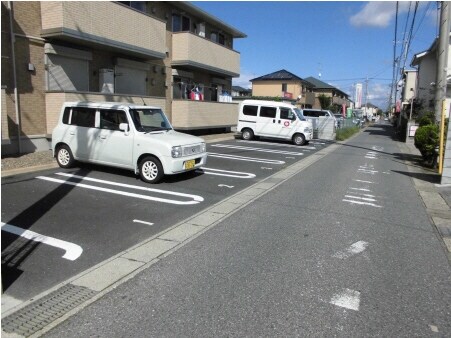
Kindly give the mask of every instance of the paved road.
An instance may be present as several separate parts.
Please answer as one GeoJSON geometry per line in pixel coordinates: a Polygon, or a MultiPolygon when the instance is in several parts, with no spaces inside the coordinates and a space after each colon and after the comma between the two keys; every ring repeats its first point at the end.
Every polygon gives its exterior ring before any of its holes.
{"type": "Polygon", "coordinates": [[[141,182],[132,172],[97,166],[81,165],[69,170],[55,169],[2,178],[2,222],[9,225],[2,228],[2,284],[4,293],[2,299],[2,312],[30,299],[159,233],[185,219],[308,156],[328,146],[324,143],[298,147],[288,143],[260,142],[243,142],[238,139],[208,143],[209,158],[206,168],[193,174],[166,177],[161,184],[151,185],[141,182]]]}
{"type": "Polygon", "coordinates": [[[217,336],[437,336],[451,336],[451,270],[444,250],[413,184],[396,143],[391,140],[389,126],[375,125],[336,150],[233,214],[217,225],[107,294],[49,332],[46,337],[66,337],[97,336],[101,337],[178,336],[208,337],[217,336]]]}

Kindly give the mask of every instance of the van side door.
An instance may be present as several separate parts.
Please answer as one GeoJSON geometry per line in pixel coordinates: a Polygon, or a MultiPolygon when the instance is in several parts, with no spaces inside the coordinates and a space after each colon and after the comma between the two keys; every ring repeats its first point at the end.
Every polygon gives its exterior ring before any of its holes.
{"type": "Polygon", "coordinates": [[[99,124],[99,133],[96,142],[95,161],[99,163],[128,168],[133,168],[133,150],[134,134],[130,127],[130,123],[124,110],[108,109],[99,109],[99,115],[100,119],[99,124]],[[129,131],[125,132],[119,129],[120,123],[127,123],[129,126],[129,131]]]}
{"type": "Polygon", "coordinates": [[[259,117],[257,118],[256,135],[271,137],[277,137],[280,131],[280,127],[277,122],[277,107],[264,106],[262,105],[259,110],[259,117]]]}
{"type": "Polygon", "coordinates": [[[295,131],[296,131],[300,121],[297,118],[295,113],[292,109],[284,107],[280,107],[279,110],[279,118],[278,123],[281,129],[279,133],[281,137],[287,138],[291,138],[295,131]]]}

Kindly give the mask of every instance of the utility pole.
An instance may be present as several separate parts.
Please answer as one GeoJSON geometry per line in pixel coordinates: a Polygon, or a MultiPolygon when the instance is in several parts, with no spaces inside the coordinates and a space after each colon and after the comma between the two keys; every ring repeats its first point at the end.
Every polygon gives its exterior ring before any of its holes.
{"type": "Polygon", "coordinates": [[[436,81],[435,104],[435,117],[437,122],[441,121],[442,116],[442,101],[446,98],[447,78],[447,66],[449,44],[450,22],[450,14],[449,3],[446,1],[441,1],[440,20],[439,34],[438,41],[437,53],[438,57],[436,73],[436,81]]]}

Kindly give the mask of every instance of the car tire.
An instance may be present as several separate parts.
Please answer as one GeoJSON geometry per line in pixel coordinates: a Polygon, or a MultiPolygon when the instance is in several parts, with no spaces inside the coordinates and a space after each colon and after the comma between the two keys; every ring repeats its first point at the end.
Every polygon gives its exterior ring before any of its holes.
{"type": "Polygon", "coordinates": [[[242,139],[245,140],[252,140],[254,138],[254,134],[252,130],[247,128],[242,131],[242,139]]]}
{"type": "Polygon", "coordinates": [[[57,148],[56,155],[56,160],[60,168],[70,168],[74,166],[75,162],[75,160],[69,146],[65,145],[62,145],[57,148]]]}
{"type": "Polygon", "coordinates": [[[305,144],[306,143],[305,138],[306,137],[302,134],[295,134],[293,137],[293,143],[296,145],[301,146],[305,144]]]}
{"type": "Polygon", "coordinates": [[[161,180],[164,175],[163,168],[160,161],[156,158],[152,156],[147,156],[140,161],[139,166],[139,172],[141,180],[147,183],[153,184],[157,183],[161,180]]]}

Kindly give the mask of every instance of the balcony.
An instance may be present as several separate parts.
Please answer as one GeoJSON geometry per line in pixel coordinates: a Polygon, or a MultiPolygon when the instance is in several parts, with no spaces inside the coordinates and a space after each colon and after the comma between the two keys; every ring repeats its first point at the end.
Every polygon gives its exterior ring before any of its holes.
{"type": "Polygon", "coordinates": [[[197,129],[218,128],[236,126],[238,119],[238,103],[222,103],[202,101],[174,100],[172,103],[172,117],[171,122],[174,128],[184,130],[197,129]]]}
{"type": "Polygon", "coordinates": [[[41,1],[42,37],[56,38],[93,47],[119,51],[145,58],[153,58],[164,59],[166,51],[166,26],[164,22],[114,2],[97,1],[93,2],[75,1],[41,1]]]}
{"type": "Polygon", "coordinates": [[[172,66],[182,66],[190,68],[205,70],[220,75],[232,77],[238,77],[240,70],[240,54],[237,52],[199,36],[193,34],[188,32],[173,33],[172,40],[172,66]]]}

